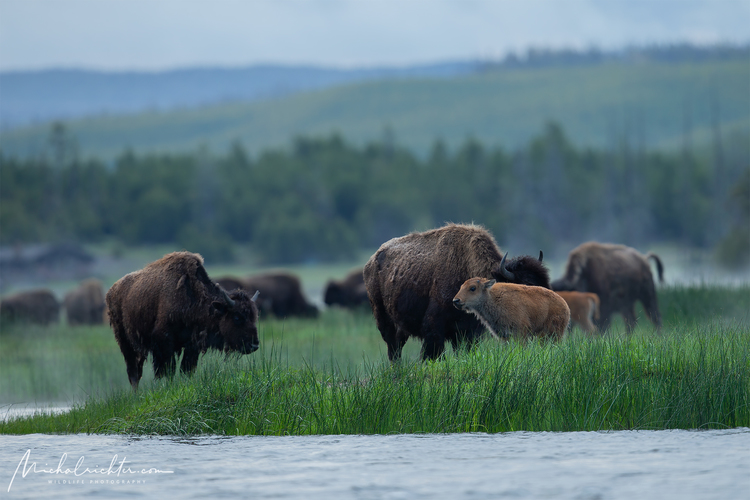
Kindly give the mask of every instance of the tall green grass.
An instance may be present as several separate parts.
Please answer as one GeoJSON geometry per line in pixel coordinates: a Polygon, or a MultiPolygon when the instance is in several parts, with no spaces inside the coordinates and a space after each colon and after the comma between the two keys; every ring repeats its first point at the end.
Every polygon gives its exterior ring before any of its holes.
{"type": "Polygon", "coordinates": [[[558,344],[534,342],[501,344],[489,338],[470,351],[449,352],[437,362],[417,362],[418,342],[411,341],[406,345],[412,349],[402,362],[393,365],[385,359],[384,345],[369,315],[330,309],[318,321],[267,321],[261,328],[264,350],[249,356],[227,358],[216,353],[203,357],[195,374],[157,381],[145,380],[137,394],[126,387],[124,364],[120,357],[122,384],[104,389],[63,415],[23,417],[0,423],[0,433],[70,432],[78,433],[275,435],[534,431],[629,429],[716,428],[750,426],[750,327],[747,316],[750,289],[668,288],[659,292],[666,326],[657,332],[642,318],[634,334],[627,336],[619,327],[605,336],[590,337],[575,331],[558,344]],[[715,302],[712,308],[701,309],[704,301],[715,302]]]}

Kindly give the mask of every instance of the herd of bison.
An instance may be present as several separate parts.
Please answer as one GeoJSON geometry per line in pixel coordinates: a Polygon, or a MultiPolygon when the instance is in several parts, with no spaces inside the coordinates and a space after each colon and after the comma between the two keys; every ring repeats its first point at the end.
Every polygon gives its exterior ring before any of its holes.
{"type": "MultiPolygon", "coordinates": [[[[635,304],[638,300],[657,329],[662,324],[649,259],[654,259],[660,281],[663,276],[663,265],[656,254],[643,255],[628,246],[593,242],[584,243],[570,251],[563,277],[551,282],[542,255],[506,258],[487,229],[477,225],[447,224],[439,229],[413,233],[386,241],[363,266],[340,281],[330,281],[325,288],[324,301],[327,305],[355,308],[369,305],[392,362],[398,359],[409,336],[422,339],[422,359],[435,359],[444,352],[446,340],[455,348],[472,346],[486,330],[498,338],[538,336],[559,340],[574,323],[586,332],[607,331],[613,314],[622,313],[628,333],[636,324],[635,304]]],[[[272,273],[245,277],[209,278],[200,255],[185,251],[171,253],[120,279],[105,293],[101,282],[95,279],[86,280],[59,303],[50,290],[36,290],[8,296],[0,302],[0,318],[4,323],[20,321],[48,324],[58,322],[63,308],[70,325],[110,323],[126,364],[129,381],[137,390],[145,360],[151,353],[155,377],[174,374],[179,357],[181,371],[188,373],[196,368],[200,354],[210,349],[247,354],[259,349],[258,318],[266,315],[316,317],[319,309],[305,299],[299,279],[290,273],[272,273]]]]}

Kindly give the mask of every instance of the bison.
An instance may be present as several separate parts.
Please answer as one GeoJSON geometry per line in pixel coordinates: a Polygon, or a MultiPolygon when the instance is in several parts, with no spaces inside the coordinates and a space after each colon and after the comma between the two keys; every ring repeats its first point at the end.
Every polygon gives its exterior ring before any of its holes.
{"type": "Polygon", "coordinates": [[[76,289],[72,290],[65,295],[63,303],[66,311],[67,320],[70,325],[91,325],[102,324],[104,320],[105,301],[102,283],[98,280],[92,278],[81,283],[76,289]]]}
{"type": "Polygon", "coordinates": [[[3,323],[24,322],[45,325],[45,326],[59,321],[60,305],[53,293],[47,289],[39,289],[24,292],[20,292],[2,299],[0,302],[0,318],[3,323]]]}
{"type": "Polygon", "coordinates": [[[644,307],[647,316],[658,329],[662,325],[654,282],[648,259],[653,259],[657,267],[659,279],[663,283],[663,265],[658,256],[652,253],[643,255],[634,249],[623,245],[587,242],[573,249],[569,254],[564,276],[552,283],[553,290],[589,292],[597,294],[600,300],[600,318],[595,324],[601,332],[605,332],[609,327],[612,315],[619,312],[623,315],[628,334],[636,325],[635,304],[639,300],[644,307]]]}
{"type": "Polygon", "coordinates": [[[537,335],[555,340],[561,340],[570,323],[570,310],[565,301],[556,293],[546,288],[508,283],[497,283],[495,279],[476,277],[465,281],[452,301],[457,309],[473,313],[496,338],[503,339],[508,338],[512,332],[524,339],[537,335]]]}
{"type": "Polygon", "coordinates": [[[593,293],[568,291],[559,291],[555,292],[564,299],[570,309],[571,321],[571,325],[576,324],[584,331],[588,333],[593,333],[597,330],[593,320],[599,320],[599,315],[600,301],[598,296],[593,293]]]}
{"type": "Polygon", "coordinates": [[[203,265],[203,258],[198,254],[183,251],[168,254],[140,270],[128,274],[115,283],[106,294],[106,302],[112,328],[125,360],[130,383],[135,390],[141,378],[143,365],[149,353],[152,353],[155,378],[174,374],[177,356],[184,352],[180,366],[181,372],[190,373],[197,367],[199,355],[211,348],[227,352],[252,353],[259,348],[257,325],[258,312],[255,303],[244,290],[226,291],[210,279],[203,265]]]}
{"type": "Polygon", "coordinates": [[[253,275],[243,279],[225,278],[217,281],[221,284],[226,284],[236,288],[260,291],[258,306],[261,314],[272,314],[281,319],[289,316],[316,317],[319,312],[317,307],[307,301],[303,294],[300,279],[291,274],[282,272],[273,272],[263,274],[253,275]]]}
{"type": "Polygon", "coordinates": [[[363,269],[359,268],[352,271],[341,281],[331,280],[327,283],[324,294],[324,301],[327,306],[337,305],[348,308],[357,308],[370,303],[369,302],[363,276],[363,269]]]}
{"type": "Polygon", "coordinates": [[[541,259],[525,256],[506,261],[491,234],[479,225],[449,224],[440,228],[392,239],[383,244],[368,261],[363,272],[365,284],[377,326],[387,346],[390,361],[398,359],[409,336],[422,338],[422,359],[435,359],[443,353],[445,341],[450,341],[455,351],[463,339],[470,347],[483,331],[481,323],[473,316],[453,308],[452,299],[465,280],[477,276],[495,279],[499,281],[541,286],[549,288],[549,274],[541,259]]]}

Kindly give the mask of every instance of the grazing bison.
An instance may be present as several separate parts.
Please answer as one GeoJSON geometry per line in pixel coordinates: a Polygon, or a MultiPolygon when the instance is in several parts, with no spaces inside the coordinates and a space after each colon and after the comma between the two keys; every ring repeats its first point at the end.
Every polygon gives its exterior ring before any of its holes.
{"type": "Polygon", "coordinates": [[[243,289],[228,293],[208,277],[201,255],[182,251],[168,254],[138,271],[128,274],[115,283],[105,295],[111,325],[125,360],[130,383],[136,390],[141,379],[143,364],[150,352],[153,357],[154,374],[157,378],[174,373],[176,358],[184,351],[180,369],[189,374],[197,366],[199,355],[210,348],[231,352],[251,353],[258,349],[257,310],[254,300],[243,289]]]}
{"type": "Polygon", "coordinates": [[[352,271],[341,281],[331,280],[327,283],[324,295],[324,301],[327,306],[337,305],[348,308],[356,308],[365,305],[369,303],[363,275],[363,269],[360,268],[352,271]]]}
{"type": "Polygon", "coordinates": [[[464,339],[470,346],[483,331],[481,323],[473,316],[453,308],[452,299],[465,280],[477,276],[510,282],[549,287],[549,273],[539,259],[525,256],[506,262],[491,234],[481,226],[449,224],[441,228],[392,239],[382,245],[364,267],[364,280],[377,326],[388,347],[389,360],[399,359],[404,344],[411,335],[422,339],[422,359],[435,359],[443,353],[445,341],[449,340],[455,350],[464,339]]]}
{"type": "Polygon", "coordinates": [[[261,312],[269,312],[279,318],[291,316],[312,317],[317,317],[319,312],[317,307],[307,301],[303,294],[300,279],[289,273],[278,272],[250,276],[243,280],[246,290],[258,290],[263,300],[261,312]]]}
{"type": "Polygon", "coordinates": [[[570,319],[570,311],[565,301],[556,293],[546,288],[508,283],[497,283],[496,280],[477,277],[465,281],[453,299],[454,307],[473,313],[496,338],[507,338],[513,332],[523,339],[537,335],[555,340],[560,340],[568,327],[570,319]]]}
{"type": "Polygon", "coordinates": [[[2,323],[25,322],[44,325],[48,325],[59,321],[60,305],[52,292],[46,289],[40,289],[23,292],[20,292],[5,298],[0,301],[0,317],[2,323]]]}
{"type": "Polygon", "coordinates": [[[598,295],[600,300],[600,317],[596,324],[601,332],[605,332],[610,324],[612,314],[620,312],[623,316],[629,334],[636,324],[635,305],[636,301],[640,301],[644,307],[646,314],[658,329],[661,325],[661,321],[654,282],[648,259],[653,259],[656,263],[660,282],[663,281],[663,266],[658,256],[652,253],[644,256],[634,249],[623,245],[588,242],[573,249],[569,255],[564,276],[552,283],[553,290],[590,292],[598,295]]]}
{"type": "Polygon", "coordinates": [[[593,320],[599,320],[599,309],[600,299],[595,293],[568,291],[559,291],[555,292],[564,299],[570,309],[571,321],[571,328],[575,323],[584,331],[588,333],[593,333],[597,330],[593,320]]]}
{"type": "Polygon", "coordinates": [[[70,325],[94,325],[103,323],[105,306],[104,293],[102,283],[96,279],[89,279],[81,283],[79,287],[69,292],[65,295],[63,303],[66,311],[67,320],[70,325]]]}

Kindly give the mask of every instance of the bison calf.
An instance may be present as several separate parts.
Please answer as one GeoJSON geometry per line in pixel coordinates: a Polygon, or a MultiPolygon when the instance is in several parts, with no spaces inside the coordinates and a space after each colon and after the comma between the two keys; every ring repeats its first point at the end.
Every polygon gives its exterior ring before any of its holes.
{"type": "Polygon", "coordinates": [[[136,389],[141,378],[143,365],[149,353],[152,353],[155,378],[174,373],[176,358],[184,351],[180,369],[184,372],[192,372],[197,366],[199,355],[210,348],[245,354],[254,352],[259,346],[257,323],[258,312],[254,300],[243,289],[228,293],[208,277],[201,255],[187,252],[176,252],[167,255],[138,271],[128,274],[115,283],[106,294],[106,302],[112,328],[125,360],[130,384],[136,389]]]}
{"type": "Polygon", "coordinates": [[[533,335],[540,335],[560,341],[567,328],[570,320],[570,311],[566,303],[559,295],[545,288],[507,283],[497,283],[495,279],[477,278],[466,280],[453,300],[454,307],[473,313],[497,338],[507,338],[511,332],[518,333],[524,338],[533,335]]]}
{"type": "Polygon", "coordinates": [[[599,319],[599,307],[600,303],[598,295],[593,293],[560,291],[556,293],[564,299],[570,309],[571,325],[576,324],[584,331],[588,333],[595,333],[597,329],[593,321],[599,319]]]}

